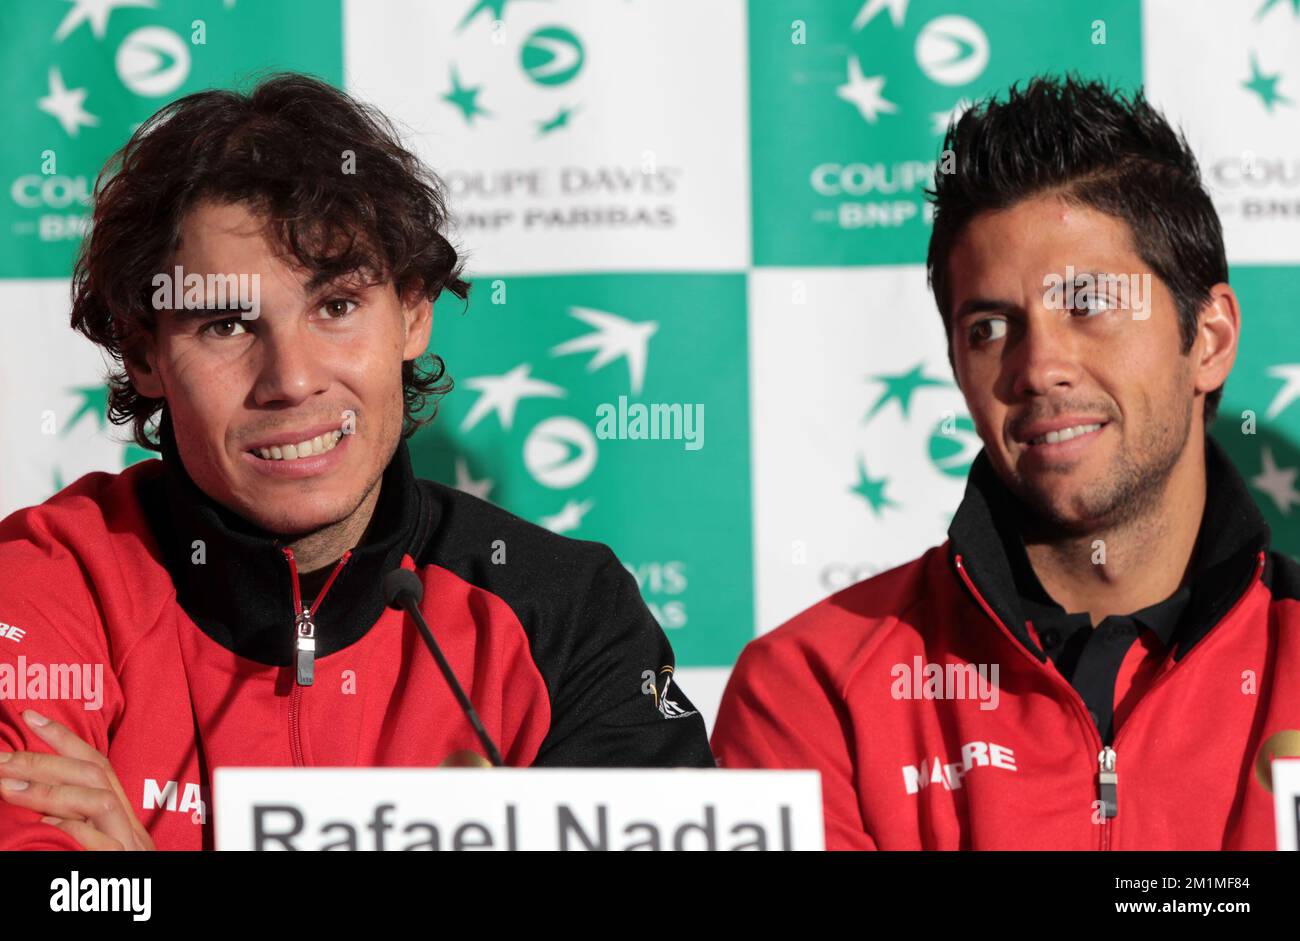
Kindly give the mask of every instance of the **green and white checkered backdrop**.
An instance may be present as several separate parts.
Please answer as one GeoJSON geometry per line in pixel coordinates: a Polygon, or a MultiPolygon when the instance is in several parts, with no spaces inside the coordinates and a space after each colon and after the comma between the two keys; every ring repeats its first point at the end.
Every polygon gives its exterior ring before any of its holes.
{"type": "Polygon", "coordinates": [[[677,651],[682,685],[711,720],[730,666],[745,642],[838,588],[909,559],[943,538],[979,443],[950,374],[942,329],[923,278],[929,222],[924,193],[947,121],[969,101],[1041,72],[1073,71],[1144,89],[1192,141],[1224,224],[1233,282],[1245,309],[1241,352],[1214,432],[1238,462],[1285,551],[1300,549],[1300,329],[1300,0],[275,0],[0,0],[4,133],[0,139],[0,515],[42,500],[88,471],[117,470],[147,456],[106,423],[102,358],[68,328],[68,279],[97,171],[136,126],[166,101],[208,86],[240,86],[276,68],[311,72],[377,105],[400,124],[417,153],[447,181],[473,292],[468,309],[449,295],[436,304],[432,348],[444,357],[458,386],[412,446],[418,473],[463,487],[558,532],[609,543],[634,574],[677,651]],[[696,405],[698,439],[634,440],[601,436],[597,407],[625,402],[696,405]]]}

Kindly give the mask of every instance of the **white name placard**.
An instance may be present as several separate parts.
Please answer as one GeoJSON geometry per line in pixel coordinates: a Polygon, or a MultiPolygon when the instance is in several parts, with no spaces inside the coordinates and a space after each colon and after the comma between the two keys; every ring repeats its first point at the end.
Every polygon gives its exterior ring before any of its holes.
{"type": "Polygon", "coordinates": [[[1293,851],[1300,849],[1300,758],[1274,759],[1271,764],[1271,776],[1275,800],[1278,849],[1293,851]]]}
{"type": "Polygon", "coordinates": [[[717,770],[692,769],[218,768],[214,776],[216,845],[218,850],[820,850],[824,847],[820,781],[817,771],[717,770]]]}

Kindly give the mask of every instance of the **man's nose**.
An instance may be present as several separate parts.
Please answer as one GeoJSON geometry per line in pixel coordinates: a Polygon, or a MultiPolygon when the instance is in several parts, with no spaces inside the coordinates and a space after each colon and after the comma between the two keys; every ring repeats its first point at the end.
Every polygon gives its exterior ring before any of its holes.
{"type": "Polygon", "coordinates": [[[327,390],[329,386],[328,372],[323,350],[318,349],[309,329],[302,327],[267,331],[262,346],[262,355],[255,395],[258,405],[299,404],[313,395],[327,390]]]}
{"type": "Polygon", "coordinates": [[[1073,386],[1078,378],[1077,346],[1065,315],[1060,310],[1040,309],[1031,312],[1026,319],[1021,339],[1010,351],[1008,364],[1013,374],[1013,389],[1018,398],[1027,395],[1045,395],[1058,386],[1073,386]]]}

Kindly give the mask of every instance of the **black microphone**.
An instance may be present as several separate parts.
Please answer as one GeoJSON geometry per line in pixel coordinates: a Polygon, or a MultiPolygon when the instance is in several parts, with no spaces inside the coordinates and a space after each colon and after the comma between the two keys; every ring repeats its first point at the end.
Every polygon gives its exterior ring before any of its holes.
{"type": "Polygon", "coordinates": [[[499,767],[504,764],[498,748],[488,735],[477,713],[451,669],[418,606],[423,596],[423,582],[412,570],[398,568],[385,575],[382,581],[382,589],[385,602],[389,607],[406,611],[414,620],[424,640],[485,750],[492,766],[499,767]]]}

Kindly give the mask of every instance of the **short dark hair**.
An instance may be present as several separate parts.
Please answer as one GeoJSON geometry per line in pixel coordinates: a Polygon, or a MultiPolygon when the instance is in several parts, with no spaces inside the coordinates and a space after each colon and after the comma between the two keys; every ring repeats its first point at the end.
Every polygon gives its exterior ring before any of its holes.
{"type": "MultiPolygon", "coordinates": [[[[115,424],[132,424],[134,440],[143,448],[160,450],[147,428],[164,401],[143,396],[132,387],[123,363],[136,360],[143,339],[157,327],[152,281],[177,246],[183,215],[199,202],[244,203],[266,220],[266,235],[314,275],[329,278],[364,272],[370,279],[392,284],[403,301],[418,295],[435,301],[444,288],[465,300],[471,286],[461,278],[463,263],[442,231],[449,218],[444,184],[400,143],[396,129],[381,113],[322,81],[296,72],[269,76],[247,95],[230,90],[205,90],[174,101],[152,115],[110,159],[96,180],[91,228],[81,247],[73,273],[72,326],[108,352],[116,366],[109,374],[109,417],[115,424]],[[347,150],[353,154],[351,172],[343,172],[347,150]]],[[[433,418],[438,398],[452,388],[441,358],[432,354],[427,371],[416,361],[402,363],[405,438],[433,418]],[[427,417],[418,417],[432,397],[434,408],[427,417]]]]}
{"type": "MultiPolygon", "coordinates": [[[[1229,278],[1220,220],[1202,183],[1197,161],[1185,137],[1146,101],[1141,89],[1127,95],[1100,82],[1069,77],[1033,77],[1023,89],[1013,84],[1003,101],[994,96],[967,110],[947,131],[943,146],[955,172],[945,173],[942,161],[936,168],[934,189],[926,192],[934,205],[934,220],[927,260],[927,275],[948,335],[950,363],[952,355],[948,260],[954,244],[969,221],[979,213],[1006,208],[1030,197],[1054,190],[1068,200],[1123,220],[1132,231],[1136,252],[1169,289],[1176,303],[1184,355],[1190,351],[1196,335],[1199,311],[1210,298],[1210,287],[1229,278]]],[[[1215,417],[1223,387],[1206,394],[1205,421],[1207,428],[1215,417]]]]}

